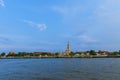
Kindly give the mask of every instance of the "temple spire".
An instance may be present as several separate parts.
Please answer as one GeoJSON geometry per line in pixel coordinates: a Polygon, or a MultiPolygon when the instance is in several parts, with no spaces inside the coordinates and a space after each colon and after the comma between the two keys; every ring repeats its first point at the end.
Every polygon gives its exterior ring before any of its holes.
{"type": "Polygon", "coordinates": [[[70,48],[70,42],[68,41],[66,52],[66,55],[69,55],[71,51],[70,48]]]}

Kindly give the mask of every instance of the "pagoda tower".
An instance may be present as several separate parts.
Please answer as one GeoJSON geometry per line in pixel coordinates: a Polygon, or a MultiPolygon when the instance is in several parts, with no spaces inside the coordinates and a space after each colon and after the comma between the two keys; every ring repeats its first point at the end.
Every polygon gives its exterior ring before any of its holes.
{"type": "Polygon", "coordinates": [[[70,55],[71,50],[70,49],[70,44],[68,40],[68,42],[66,51],[66,55],[70,55]]]}

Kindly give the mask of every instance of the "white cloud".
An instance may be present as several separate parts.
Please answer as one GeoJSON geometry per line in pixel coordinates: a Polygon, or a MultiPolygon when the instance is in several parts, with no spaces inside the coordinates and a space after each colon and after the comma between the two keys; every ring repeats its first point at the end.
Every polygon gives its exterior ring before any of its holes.
{"type": "Polygon", "coordinates": [[[23,21],[31,26],[36,27],[39,29],[41,30],[39,31],[42,31],[46,29],[48,27],[44,24],[41,24],[33,22],[34,21],[25,20],[23,21]]]}
{"type": "Polygon", "coordinates": [[[120,0],[105,0],[105,2],[99,6],[97,10],[96,11],[97,15],[101,17],[115,18],[116,18],[120,17],[119,15],[120,13],[120,7],[119,3],[120,5],[120,0]]]}
{"type": "Polygon", "coordinates": [[[45,24],[37,24],[37,27],[42,31],[46,29],[47,28],[45,24]]]}
{"type": "Polygon", "coordinates": [[[67,8],[64,7],[64,8],[59,7],[55,6],[54,5],[53,10],[54,10],[59,12],[63,14],[66,14],[68,12],[67,8]]]}
{"type": "Polygon", "coordinates": [[[81,11],[83,11],[82,7],[80,6],[75,5],[73,6],[56,6],[52,7],[53,10],[58,12],[64,15],[65,16],[74,16],[78,15],[81,11]]]}
{"type": "Polygon", "coordinates": [[[92,42],[93,43],[98,41],[89,36],[85,35],[80,35],[78,36],[77,37],[85,42],[92,42]]]}
{"type": "Polygon", "coordinates": [[[3,0],[0,0],[0,6],[2,7],[6,6],[5,5],[3,0]]]}

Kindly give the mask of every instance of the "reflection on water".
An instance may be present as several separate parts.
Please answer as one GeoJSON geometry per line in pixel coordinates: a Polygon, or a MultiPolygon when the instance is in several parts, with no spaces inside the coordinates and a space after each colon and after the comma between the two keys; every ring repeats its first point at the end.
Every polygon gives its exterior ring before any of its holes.
{"type": "Polygon", "coordinates": [[[51,59],[1,59],[0,62],[0,80],[120,80],[120,63],[120,59],[118,58],[90,58],[92,59],[86,58],[53,58],[51,59]]]}

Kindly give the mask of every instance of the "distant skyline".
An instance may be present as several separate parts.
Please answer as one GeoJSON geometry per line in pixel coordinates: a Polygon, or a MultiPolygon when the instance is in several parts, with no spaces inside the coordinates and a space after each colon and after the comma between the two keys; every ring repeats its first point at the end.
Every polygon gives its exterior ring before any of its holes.
{"type": "Polygon", "coordinates": [[[115,51],[120,50],[120,14],[120,0],[0,0],[0,52],[15,51],[17,52],[22,51],[26,51],[30,52],[37,51],[62,52],[66,50],[66,47],[69,40],[70,42],[72,52],[73,51],[84,51],[93,49],[97,51],[97,50],[102,49],[108,51],[115,51]]]}

